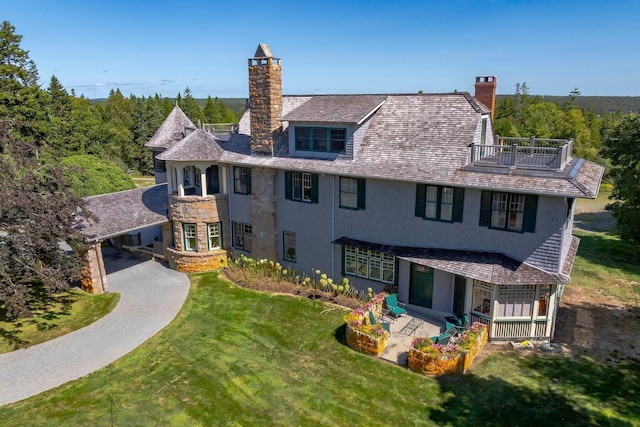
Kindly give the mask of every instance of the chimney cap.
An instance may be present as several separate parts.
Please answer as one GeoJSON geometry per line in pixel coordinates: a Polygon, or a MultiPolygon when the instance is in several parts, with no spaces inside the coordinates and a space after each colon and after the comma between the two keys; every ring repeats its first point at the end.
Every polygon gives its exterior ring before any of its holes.
{"type": "Polygon", "coordinates": [[[496,83],[497,81],[497,77],[495,76],[477,76],[476,79],[476,83],[496,83]]]}
{"type": "Polygon", "coordinates": [[[273,55],[268,45],[264,43],[260,43],[254,55],[254,58],[273,58],[273,55]]]}

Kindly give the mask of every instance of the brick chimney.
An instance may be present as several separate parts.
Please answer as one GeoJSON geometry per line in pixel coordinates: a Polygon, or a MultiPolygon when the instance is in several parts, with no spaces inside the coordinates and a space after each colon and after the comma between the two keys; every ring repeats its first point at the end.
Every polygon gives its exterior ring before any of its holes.
{"type": "Polygon", "coordinates": [[[497,85],[497,77],[493,76],[480,76],[476,77],[475,90],[475,98],[489,108],[491,112],[491,116],[492,122],[494,117],[495,104],[495,100],[497,85]]]}
{"type": "Polygon", "coordinates": [[[282,109],[282,84],[281,59],[274,58],[267,44],[259,44],[254,57],[248,59],[249,69],[249,97],[251,141],[251,154],[273,155],[278,137],[278,131],[281,125],[282,109]]]}

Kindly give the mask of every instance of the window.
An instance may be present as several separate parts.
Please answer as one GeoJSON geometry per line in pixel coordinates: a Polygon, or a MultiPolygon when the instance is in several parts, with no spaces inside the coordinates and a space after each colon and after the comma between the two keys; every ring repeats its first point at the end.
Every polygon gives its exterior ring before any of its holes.
{"type": "Polygon", "coordinates": [[[482,314],[486,316],[490,316],[491,309],[492,291],[492,285],[488,283],[478,280],[474,280],[473,295],[473,301],[472,303],[473,311],[482,314]]]}
{"type": "Polygon", "coordinates": [[[235,165],[233,169],[234,173],[234,192],[240,194],[251,194],[251,172],[250,168],[242,167],[236,167],[235,165]]]}
{"type": "Polygon", "coordinates": [[[219,169],[218,165],[212,165],[206,169],[207,189],[207,194],[216,194],[220,192],[219,173],[219,169]]]}
{"type": "Polygon", "coordinates": [[[340,195],[339,206],[342,208],[361,210],[365,210],[365,189],[366,179],[360,179],[344,177],[340,177],[340,189],[339,187],[340,195]]]}
{"type": "Polygon", "coordinates": [[[222,239],[222,229],[220,221],[215,223],[207,223],[207,228],[208,250],[214,250],[219,249],[223,246],[222,239]]]}
{"type": "Polygon", "coordinates": [[[535,285],[500,285],[498,296],[498,317],[526,317],[531,318],[533,310],[533,304],[535,293],[535,285]]]}
{"type": "Polygon", "coordinates": [[[307,151],[330,152],[337,153],[344,152],[346,140],[346,129],[302,127],[296,127],[295,132],[295,144],[296,150],[307,151]]]}
{"type": "Polygon", "coordinates": [[[287,171],[285,174],[285,198],[289,200],[311,203],[318,203],[318,176],[319,175],[305,172],[291,172],[287,171]]]}
{"type": "Polygon", "coordinates": [[[481,197],[480,226],[487,226],[494,229],[522,232],[535,232],[535,228],[537,205],[537,196],[500,192],[483,191],[481,197]]]}
{"type": "Polygon", "coordinates": [[[240,249],[249,252],[251,251],[252,243],[252,225],[242,223],[234,222],[232,223],[233,233],[233,248],[240,249]]]}
{"type": "Polygon", "coordinates": [[[464,202],[464,189],[460,188],[437,186],[422,184],[418,184],[416,188],[416,199],[415,216],[430,220],[434,220],[448,222],[462,222],[464,202]]]}
{"type": "Polygon", "coordinates": [[[153,152],[153,156],[154,168],[155,172],[159,172],[164,173],[166,172],[166,163],[164,160],[160,160],[156,158],[156,156],[161,153],[155,152],[153,152]]]}
{"type": "Polygon", "coordinates": [[[485,145],[486,143],[487,129],[487,117],[482,117],[481,126],[481,130],[480,143],[481,145],[485,145]]]}
{"type": "Polygon", "coordinates": [[[196,167],[195,170],[195,185],[199,187],[201,186],[201,171],[200,169],[196,167]]]}
{"type": "Polygon", "coordinates": [[[389,283],[394,283],[395,277],[395,257],[381,252],[357,248],[349,246],[344,246],[344,262],[343,267],[345,275],[351,275],[382,282],[389,283]]]}
{"type": "Polygon", "coordinates": [[[283,257],[285,260],[295,262],[296,260],[296,252],[295,233],[293,232],[283,231],[283,257]]]}
{"type": "Polygon", "coordinates": [[[196,224],[190,223],[183,223],[183,229],[184,251],[197,251],[197,231],[196,224]]]}

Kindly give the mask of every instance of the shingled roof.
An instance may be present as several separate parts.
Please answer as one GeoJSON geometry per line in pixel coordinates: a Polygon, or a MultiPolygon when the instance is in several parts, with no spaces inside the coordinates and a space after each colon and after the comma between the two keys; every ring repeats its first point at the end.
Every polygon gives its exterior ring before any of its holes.
{"type": "Polygon", "coordinates": [[[388,95],[319,95],[311,97],[305,102],[287,114],[283,115],[282,121],[310,122],[321,123],[360,123],[374,112],[386,99],[388,95]]]}
{"type": "Polygon", "coordinates": [[[162,153],[155,157],[161,160],[184,161],[214,161],[220,158],[223,153],[223,149],[219,146],[216,138],[210,133],[199,129],[187,136],[162,153]]]}
{"type": "Polygon", "coordinates": [[[186,129],[196,130],[196,127],[180,108],[176,105],[171,112],[163,122],[154,135],[144,146],[155,148],[168,148],[186,136],[186,129]]]}
{"type": "Polygon", "coordinates": [[[526,263],[515,260],[500,253],[457,250],[432,248],[420,248],[388,245],[384,245],[352,239],[346,237],[342,237],[331,243],[346,246],[350,246],[362,249],[372,250],[384,253],[418,264],[490,283],[505,285],[569,283],[568,275],[550,273],[532,266],[526,263]]]}
{"type": "Polygon", "coordinates": [[[87,240],[102,240],[143,228],[168,222],[167,212],[168,202],[167,183],[154,186],[88,197],[84,198],[86,205],[86,209],[94,215],[96,219],[81,218],[76,228],[84,235],[87,240]]]}

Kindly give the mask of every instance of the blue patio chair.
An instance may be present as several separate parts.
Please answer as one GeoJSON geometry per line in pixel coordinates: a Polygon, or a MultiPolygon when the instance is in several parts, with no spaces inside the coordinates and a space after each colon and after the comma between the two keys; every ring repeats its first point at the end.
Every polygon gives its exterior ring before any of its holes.
{"type": "Polygon", "coordinates": [[[451,338],[451,334],[447,333],[442,333],[444,334],[440,334],[437,338],[437,344],[443,345],[447,345],[449,342],[451,338]]]}
{"type": "Polygon", "coordinates": [[[369,317],[371,325],[380,324],[382,325],[383,329],[390,333],[390,323],[386,322],[382,322],[376,321],[375,317],[372,311],[369,311],[369,317]]]}
{"type": "Polygon", "coordinates": [[[398,302],[396,294],[391,294],[385,297],[385,303],[386,307],[390,314],[397,318],[397,317],[408,312],[405,308],[405,304],[398,302]]]}

